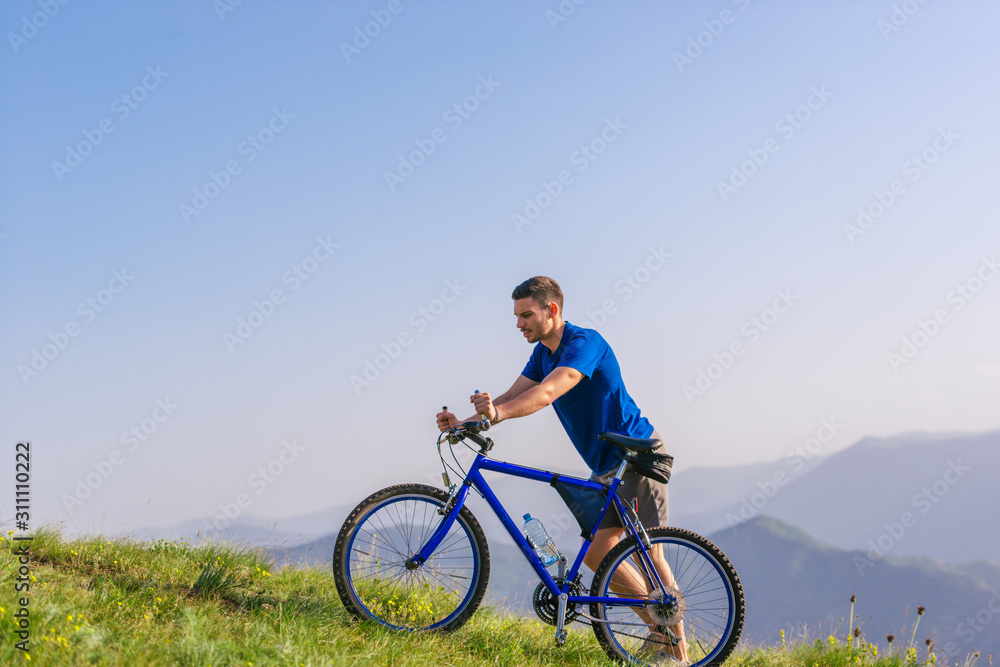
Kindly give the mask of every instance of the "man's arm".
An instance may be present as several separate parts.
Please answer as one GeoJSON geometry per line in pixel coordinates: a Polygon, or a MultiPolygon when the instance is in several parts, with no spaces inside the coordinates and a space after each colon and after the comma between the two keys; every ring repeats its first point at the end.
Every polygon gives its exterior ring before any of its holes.
{"type": "MultiPolygon", "coordinates": [[[[510,400],[519,396],[539,383],[520,374],[511,387],[503,394],[484,406],[482,410],[492,421],[496,413],[493,406],[510,400]]],[[[437,415],[439,429],[445,430],[464,421],[480,420],[480,412],[464,420],[459,420],[452,412],[442,412],[437,415]]],[[[475,402],[476,396],[482,399],[490,399],[489,393],[482,393],[471,398],[470,402],[475,402]]]]}
{"type": "Polygon", "coordinates": [[[523,375],[519,375],[509,390],[500,396],[493,400],[494,405],[503,404],[519,396],[533,387],[539,385],[539,383],[528,378],[523,375]]]}
{"type": "Polygon", "coordinates": [[[521,395],[533,387],[538,386],[539,383],[528,378],[523,375],[519,375],[509,390],[500,396],[493,400],[487,392],[471,396],[470,401],[477,406],[478,413],[463,421],[478,420],[481,414],[485,414],[493,423],[497,423],[499,419],[494,421],[494,417],[498,414],[495,408],[499,404],[507,402],[521,395]]]}
{"type": "MultiPolygon", "coordinates": [[[[494,401],[488,393],[474,394],[469,400],[475,404],[476,414],[464,421],[478,420],[481,414],[485,414],[494,424],[507,419],[529,415],[549,405],[573,388],[584,376],[579,370],[565,366],[560,366],[553,370],[541,383],[537,383],[522,375],[515,382],[510,389],[494,401]]],[[[456,419],[453,424],[451,419],[454,415],[447,412],[442,412],[437,415],[439,429],[444,430],[460,422],[456,419]]]]}
{"type": "Polygon", "coordinates": [[[525,388],[515,396],[503,401],[500,399],[505,397],[518,386],[518,382],[502,397],[491,403],[486,396],[482,403],[476,401],[477,410],[489,411],[486,416],[498,416],[497,421],[529,415],[549,405],[573,388],[584,376],[579,370],[565,366],[555,368],[539,385],[522,376],[519,380],[524,379],[528,385],[521,385],[525,388]]]}

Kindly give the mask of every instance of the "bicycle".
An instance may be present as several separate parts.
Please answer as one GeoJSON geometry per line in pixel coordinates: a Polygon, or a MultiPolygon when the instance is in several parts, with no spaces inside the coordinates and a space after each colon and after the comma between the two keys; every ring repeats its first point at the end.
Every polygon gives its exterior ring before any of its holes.
{"type": "Polygon", "coordinates": [[[643,528],[634,508],[615,493],[628,463],[661,445],[659,440],[634,439],[607,432],[599,437],[619,447],[626,454],[613,479],[606,484],[499,461],[488,457],[494,441],[480,434],[491,426],[485,416],[482,422],[469,421],[441,433],[437,443],[446,490],[423,484],[400,484],[371,494],[352,511],[338,534],[333,556],[333,571],[339,596],[352,615],[395,629],[453,631],[466,623],[485,597],[490,569],[490,556],[484,532],[465,502],[471,488],[483,496],[540,580],[533,597],[535,611],[543,621],[556,626],[556,645],[565,644],[569,622],[589,622],[600,645],[614,661],[632,664],[721,665],[732,652],[742,632],[745,610],[742,586],[734,566],[716,545],[691,531],[668,527],[643,528]],[[568,572],[565,555],[558,562],[558,573],[553,577],[482,476],[484,470],[546,483],[604,501],[594,522],[580,520],[585,539],[568,572]],[[596,528],[612,506],[617,512],[626,535],[601,561],[586,595],[580,569],[596,528]],[[468,471],[462,470],[453,446],[467,440],[479,445],[468,471]],[[444,441],[450,445],[452,457],[465,479],[452,485],[448,471],[457,473],[440,452],[444,441]]]}

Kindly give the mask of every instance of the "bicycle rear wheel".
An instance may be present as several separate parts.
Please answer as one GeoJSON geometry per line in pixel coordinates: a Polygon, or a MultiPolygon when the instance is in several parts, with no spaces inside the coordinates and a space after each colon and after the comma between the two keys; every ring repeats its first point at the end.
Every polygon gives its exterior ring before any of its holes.
{"type": "Polygon", "coordinates": [[[346,608],[360,618],[373,620],[392,629],[452,631],[464,624],[480,604],[486,592],[490,567],[488,547],[481,526],[468,508],[463,507],[451,528],[434,553],[424,564],[411,569],[406,563],[427,541],[444,518],[438,511],[447,502],[448,494],[437,488],[420,484],[405,484],[387,488],[373,494],[359,504],[345,522],[337,538],[333,558],[333,570],[338,593],[346,608]]]}
{"type": "Polygon", "coordinates": [[[627,538],[613,548],[599,566],[593,581],[591,595],[601,597],[649,598],[650,603],[641,609],[622,605],[595,603],[591,605],[591,616],[607,622],[594,622],[593,627],[598,640],[609,656],[620,662],[644,665],[648,664],[721,665],[734,649],[742,632],[745,610],[743,590],[735,569],[727,557],[709,540],[690,531],[658,526],[647,531],[652,547],[651,551],[660,579],[677,602],[665,604],[639,561],[639,543],[633,538],[627,538]],[[665,628],[676,637],[652,630],[665,628]],[[682,642],[674,647],[669,644],[681,638],[682,642]]]}

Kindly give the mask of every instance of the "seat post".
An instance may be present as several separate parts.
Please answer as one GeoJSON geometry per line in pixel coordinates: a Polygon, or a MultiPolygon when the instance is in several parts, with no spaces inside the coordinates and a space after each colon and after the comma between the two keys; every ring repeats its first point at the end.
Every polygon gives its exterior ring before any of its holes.
{"type": "Polygon", "coordinates": [[[617,470],[615,475],[615,479],[621,480],[623,474],[627,465],[634,457],[634,452],[626,452],[626,454],[617,470]]]}

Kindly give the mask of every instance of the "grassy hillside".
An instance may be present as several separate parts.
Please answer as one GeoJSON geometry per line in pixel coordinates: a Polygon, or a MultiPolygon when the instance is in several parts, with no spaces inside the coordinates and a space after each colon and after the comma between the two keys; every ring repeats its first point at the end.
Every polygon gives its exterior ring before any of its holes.
{"type": "MultiPolygon", "coordinates": [[[[195,547],[183,542],[137,542],[96,538],[64,542],[55,532],[39,531],[31,542],[12,542],[6,535],[0,550],[0,664],[73,665],[416,665],[609,665],[588,628],[576,625],[565,647],[554,647],[551,627],[529,620],[498,616],[483,608],[466,627],[451,635],[394,633],[351,621],[337,597],[331,574],[323,570],[288,568],[274,572],[260,554],[221,545],[195,547]],[[15,647],[20,593],[14,593],[20,565],[13,550],[25,544],[30,546],[30,655],[15,647]]],[[[762,667],[801,665],[888,665],[923,664],[928,656],[924,648],[909,662],[898,652],[892,657],[868,644],[849,648],[846,639],[832,637],[791,647],[741,652],[729,664],[762,667]]]]}

